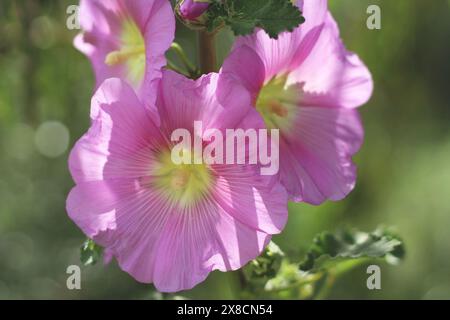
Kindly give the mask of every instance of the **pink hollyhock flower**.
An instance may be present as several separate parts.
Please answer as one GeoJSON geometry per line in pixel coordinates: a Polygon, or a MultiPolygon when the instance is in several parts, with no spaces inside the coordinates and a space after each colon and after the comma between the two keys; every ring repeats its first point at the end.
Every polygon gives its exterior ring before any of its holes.
{"type": "Polygon", "coordinates": [[[69,163],[71,173],[76,183],[67,200],[67,210],[70,217],[87,235],[105,248],[107,257],[115,256],[121,268],[141,282],[154,284],[159,291],[170,292],[188,289],[203,281],[212,270],[226,271],[238,269],[259,255],[268,243],[272,235],[281,232],[287,220],[287,195],[284,188],[273,179],[262,176],[254,165],[175,165],[171,160],[171,134],[175,129],[184,128],[191,130],[195,121],[203,121],[204,130],[246,127],[253,119],[260,120],[245,89],[237,90],[223,84],[218,88],[218,74],[211,74],[194,81],[166,70],[162,80],[157,105],[161,118],[161,126],[157,127],[149,110],[141,105],[132,88],[119,79],[109,79],[102,84],[92,100],[91,115],[92,127],[77,143],[71,153],[69,163]],[[216,94],[222,97],[219,103],[216,94]]]}
{"type": "Polygon", "coordinates": [[[139,94],[143,101],[151,105],[155,99],[155,92],[158,81],[161,77],[161,69],[166,63],[165,54],[174,39],[175,27],[175,19],[171,5],[168,0],[135,0],[131,1],[121,0],[80,0],[79,18],[83,33],[76,37],[75,46],[82,52],[88,56],[92,63],[95,71],[97,88],[106,78],[117,77],[123,79],[130,83],[139,94]]]}
{"type": "Polygon", "coordinates": [[[306,0],[297,2],[307,21],[291,33],[282,33],[277,40],[272,39],[261,29],[253,35],[239,38],[230,56],[225,62],[221,72],[224,77],[230,77],[246,87],[252,94],[255,106],[264,120],[267,127],[280,129],[280,178],[293,200],[319,204],[328,199],[335,200],[343,199],[355,186],[356,170],[351,158],[360,148],[363,138],[363,130],[359,116],[355,108],[367,102],[372,93],[373,85],[370,72],[356,55],[347,51],[341,41],[337,25],[328,11],[326,0],[306,0]]]}
{"type": "Polygon", "coordinates": [[[207,0],[183,0],[181,4],[180,3],[179,11],[182,18],[189,20],[193,20],[199,17],[200,16],[208,9],[209,5],[209,1],[207,0]]]}

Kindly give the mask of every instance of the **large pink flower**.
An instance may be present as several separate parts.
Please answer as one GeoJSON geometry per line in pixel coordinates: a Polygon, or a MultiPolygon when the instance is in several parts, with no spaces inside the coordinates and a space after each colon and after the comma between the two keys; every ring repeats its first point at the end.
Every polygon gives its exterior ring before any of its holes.
{"type": "Polygon", "coordinates": [[[156,88],[161,75],[161,69],[166,63],[165,54],[174,39],[175,29],[175,19],[171,5],[168,0],[135,0],[131,1],[121,0],[81,0],[79,12],[79,20],[83,31],[75,40],[75,46],[90,58],[95,71],[97,88],[106,79],[113,77],[121,78],[131,84],[145,103],[149,105],[154,104],[156,88]]]}
{"type": "Polygon", "coordinates": [[[267,127],[280,129],[280,178],[293,200],[319,204],[327,199],[336,200],[342,199],[354,188],[356,177],[356,170],[351,158],[360,148],[363,137],[363,131],[359,117],[355,108],[367,102],[372,93],[373,85],[370,73],[358,57],[345,49],[340,38],[337,25],[328,11],[326,0],[306,0],[297,2],[307,21],[291,33],[282,33],[277,40],[272,39],[261,29],[253,35],[239,38],[230,56],[225,62],[221,72],[224,78],[230,78],[243,85],[251,92],[255,106],[264,120],[267,127]]]}
{"type": "Polygon", "coordinates": [[[258,256],[274,234],[282,231],[287,219],[287,195],[284,188],[269,177],[260,176],[257,167],[248,165],[175,165],[170,157],[172,131],[181,128],[191,130],[194,121],[203,121],[204,129],[245,128],[259,117],[251,104],[251,99],[246,90],[224,85],[218,88],[218,74],[205,75],[195,82],[170,71],[164,71],[157,103],[161,121],[158,128],[148,109],[142,106],[131,87],[118,79],[109,79],[102,84],[93,98],[91,113],[92,126],[86,135],[81,138],[71,152],[69,163],[72,176],[76,183],[67,200],[67,210],[72,220],[90,237],[106,248],[107,256],[115,256],[121,268],[141,282],[153,283],[159,291],[172,292],[191,288],[205,279],[212,270],[228,271],[237,269],[258,256]]]}

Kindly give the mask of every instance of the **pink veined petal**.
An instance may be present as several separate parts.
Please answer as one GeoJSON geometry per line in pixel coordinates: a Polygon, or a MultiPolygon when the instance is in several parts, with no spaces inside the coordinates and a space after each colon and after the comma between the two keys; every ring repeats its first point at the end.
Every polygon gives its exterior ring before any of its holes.
{"type": "Polygon", "coordinates": [[[167,133],[171,133],[174,130],[180,128],[192,129],[194,121],[202,121],[204,131],[209,128],[223,130],[227,128],[235,128],[242,120],[252,108],[250,94],[241,86],[233,86],[227,81],[221,81],[219,75],[211,73],[203,76],[195,81],[187,78],[172,71],[168,70],[164,72],[159,94],[158,107],[161,119],[166,119],[164,128],[167,133]],[[202,101],[200,105],[198,101],[202,101]]]}
{"type": "Polygon", "coordinates": [[[190,289],[197,284],[205,279],[209,272],[216,270],[225,271],[236,270],[258,256],[263,250],[270,240],[271,236],[246,225],[233,217],[214,202],[209,202],[197,207],[195,211],[172,216],[171,220],[167,225],[159,247],[158,254],[159,258],[156,263],[153,281],[158,290],[171,292],[190,289]]]}
{"type": "MultiPolygon", "coordinates": [[[[327,9],[327,0],[299,0],[295,3],[303,13],[306,21],[298,27],[292,32],[287,32],[281,33],[277,39],[271,39],[264,30],[259,30],[252,35],[238,38],[233,49],[234,50],[242,46],[248,46],[259,56],[265,67],[265,81],[268,81],[275,76],[289,72],[301,62],[314,45],[319,36],[326,17],[327,9]]],[[[248,67],[243,69],[248,70],[248,67]]]]}
{"type": "Polygon", "coordinates": [[[302,12],[302,13],[305,18],[305,22],[299,27],[304,38],[309,32],[316,28],[321,26],[325,21],[327,15],[328,9],[328,0],[297,0],[296,4],[302,12]]]}
{"type": "Polygon", "coordinates": [[[79,10],[79,21],[81,26],[84,31],[97,34],[110,35],[119,31],[119,20],[116,18],[119,11],[119,6],[116,0],[109,1],[93,0],[81,0],[79,10]]]}
{"type": "MultiPolygon", "coordinates": [[[[71,191],[68,197],[66,207],[69,216],[88,237],[93,238],[101,233],[116,229],[115,216],[115,205],[118,201],[118,197],[104,181],[94,181],[92,182],[83,183],[74,187],[71,191]]],[[[102,242],[102,245],[107,245],[107,242],[102,242]]]]}
{"type": "Polygon", "coordinates": [[[287,195],[285,189],[279,184],[272,184],[272,176],[259,176],[259,170],[256,166],[234,165],[222,165],[213,167],[220,176],[216,181],[215,194],[215,200],[227,213],[244,224],[253,228],[269,234],[276,234],[282,231],[287,221],[287,195]]]}
{"type": "Polygon", "coordinates": [[[149,149],[160,137],[160,133],[155,125],[151,114],[139,101],[131,87],[119,79],[108,79],[100,87],[92,99],[91,113],[92,125],[90,129],[76,144],[69,157],[69,166],[73,179],[78,183],[84,181],[101,180],[105,178],[132,177],[137,177],[148,171],[148,165],[150,154],[149,149]]]}
{"type": "MultiPolygon", "coordinates": [[[[120,9],[121,13],[129,14],[134,20],[141,30],[148,30],[146,25],[156,18],[161,19],[161,17],[157,17],[158,14],[167,14],[167,12],[158,12],[162,9],[165,10],[170,7],[167,0],[131,0],[133,1],[125,0],[112,0],[116,2],[120,9]]],[[[171,19],[166,19],[171,15],[165,15],[166,21],[171,19]]]]}
{"type": "MultiPolygon", "coordinates": [[[[295,50],[298,46],[300,41],[297,30],[291,33],[286,32],[279,35],[278,39],[271,39],[264,30],[257,30],[253,35],[239,38],[237,40],[233,50],[235,50],[242,46],[247,46],[255,51],[264,65],[265,73],[265,80],[269,80],[278,74],[284,73],[288,71],[292,60],[295,54],[295,50]]],[[[249,69],[248,66],[244,71],[249,69]]]]}
{"type": "Polygon", "coordinates": [[[292,32],[293,44],[295,47],[293,50],[293,54],[288,70],[291,71],[299,66],[311,52],[319,38],[325,23],[328,12],[328,0],[297,0],[297,5],[305,18],[305,22],[292,32]]]}
{"type": "MultiPolygon", "coordinates": [[[[148,46],[146,54],[146,74],[144,79],[144,83],[140,89],[139,94],[147,106],[151,106],[155,103],[159,84],[162,77],[162,71],[167,62],[165,57],[165,53],[171,45],[175,36],[175,19],[171,5],[168,0],[160,0],[155,2],[152,9],[151,18],[149,18],[145,26],[144,36],[145,42],[148,46]]],[[[145,6],[146,0],[140,0],[145,6]]]]}
{"type": "Polygon", "coordinates": [[[302,102],[305,105],[315,105],[329,107],[355,108],[365,104],[369,99],[373,90],[373,83],[370,72],[360,59],[354,54],[347,51],[339,37],[339,33],[337,25],[331,15],[328,15],[325,25],[319,37],[312,50],[300,65],[290,73],[288,83],[300,83],[304,84],[302,102]]]}
{"type": "Polygon", "coordinates": [[[153,277],[154,286],[160,291],[167,292],[173,292],[190,289],[199,283],[205,280],[207,276],[216,266],[212,263],[207,263],[208,258],[214,255],[216,251],[214,240],[215,236],[214,226],[220,218],[215,207],[212,203],[204,201],[192,210],[181,212],[171,215],[160,241],[157,251],[158,258],[155,262],[153,277]]]}
{"type": "Polygon", "coordinates": [[[306,202],[317,205],[328,199],[336,201],[343,199],[353,190],[356,180],[356,168],[352,162],[351,158],[360,148],[363,138],[363,131],[360,119],[357,111],[345,109],[335,109],[315,107],[300,107],[297,119],[295,132],[281,143],[280,157],[281,165],[281,180],[294,200],[306,202]]]}
{"type": "Polygon", "coordinates": [[[88,237],[92,238],[101,245],[107,247],[113,253],[122,247],[130,247],[128,236],[139,235],[139,229],[145,227],[144,223],[151,224],[153,233],[156,237],[161,230],[161,226],[167,218],[159,213],[159,209],[164,208],[165,204],[159,195],[141,183],[141,179],[127,179],[123,178],[98,181],[83,182],[73,188],[67,200],[67,210],[71,218],[88,237]]]}
{"type": "MultiPolygon", "coordinates": [[[[209,224],[214,226],[212,238],[216,239],[214,246],[213,254],[208,257],[206,265],[218,270],[224,271],[235,270],[243,266],[260,254],[270,240],[270,235],[281,232],[287,221],[286,190],[278,184],[270,183],[271,177],[261,177],[254,166],[235,166],[215,165],[213,169],[217,178],[211,200],[218,213],[217,221],[209,224]]],[[[205,213],[213,211],[206,207],[202,206],[199,210],[205,209],[205,213]]]]}
{"type": "Polygon", "coordinates": [[[187,78],[173,71],[167,70],[163,72],[163,79],[160,88],[157,102],[160,118],[164,119],[162,128],[165,133],[169,135],[176,129],[183,128],[190,130],[193,128],[194,122],[202,120],[203,116],[203,110],[204,106],[198,103],[205,95],[205,87],[211,83],[212,75],[205,75],[195,81],[187,78]]]}
{"type": "Polygon", "coordinates": [[[242,85],[250,92],[253,102],[255,102],[263,85],[267,79],[265,66],[259,55],[250,47],[246,45],[241,45],[233,50],[224,62],[220,72],[221,76],[219,86],[221,87],[223,82],[228,81],[228,85],[242,85]]]}
{"type": "Polygon", "coordinates": [[[83,230],[85,234],[92,238],[101,245],[105,246],[109,256],[116,256],[121,267],[139,280],[146,278],[151,283],[151,276],[156,257],[157,245],[163,230],[169,218],[167,202],[162,200],[159,194],[141,184],[138,179],[117,179],[113,180],[84,182],[78,185],[71,191],[67,201],[67,210],[72,220],[83,230]]]}

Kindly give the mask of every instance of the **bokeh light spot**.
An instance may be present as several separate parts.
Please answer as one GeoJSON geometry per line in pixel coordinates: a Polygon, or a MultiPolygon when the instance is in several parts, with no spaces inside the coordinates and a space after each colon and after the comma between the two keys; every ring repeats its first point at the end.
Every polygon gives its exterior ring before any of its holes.
{"type": "Polygon", "coordinates": [[[47,121],[40,125],[35,135],[35,144],[38,151],[43,155],[50,158],[55,158],[60,156],[65,153],[68,148],[70,137],[69,131],[65,125],[59,122],[55,121],[47,121]]]}

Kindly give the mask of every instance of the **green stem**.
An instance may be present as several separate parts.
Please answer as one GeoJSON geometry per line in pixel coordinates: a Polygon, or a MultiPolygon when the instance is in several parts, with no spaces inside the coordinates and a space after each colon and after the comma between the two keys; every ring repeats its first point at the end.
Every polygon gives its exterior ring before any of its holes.
{"type": "Polygon", "coordinates": [[[323,300],[327,298],[330,292],[332,287],[334,284],[336,280],[336,275],[334,275],[333,273],[329,273],[325,275],[325,282],[322,286],[317,294],[316,293],[315,300],[323,300]]]}
{"type": "Polygon", "coordinates": [[[316,300],[322,300],[328,297],[331,291],[331,289],[337,280],[338,278],[359,266],[372,260],[369,258],[358,258],[360,259],[355,259],[341,262],[327,272],[325,276],[326,276],[325,283],[324,283],[315,297],[316,300]]]}
{"type": "Polygon", "coordinates": [[[372,258],[357,258],[359,259],[354,259],[346,261],[339,263],[336,267],[332,269],[333,273],[336,277],[339,277],[345,274],[359,266],[360,266],[373,260],[372,258]]]}
{"type": "Polygon", "coordinates": [[[199,58],[201,73],[206,74],[211,72],[215,72],[217,69],[217,62],[215,40],[215,33],[209,33],[205,31],[199,31],[198,36],[199,58]]]}
{"type": "Polygon", "coordinates": [[[314,284],[321,279],[324,275],[323,273],[318,273],[313,276],[307,280],[300,280],[286,286],[278,288],[267,290],[264,291],[270,293],[275,293],[284,291],[294,289],[300,288],[307,285],[314,284]]]}

